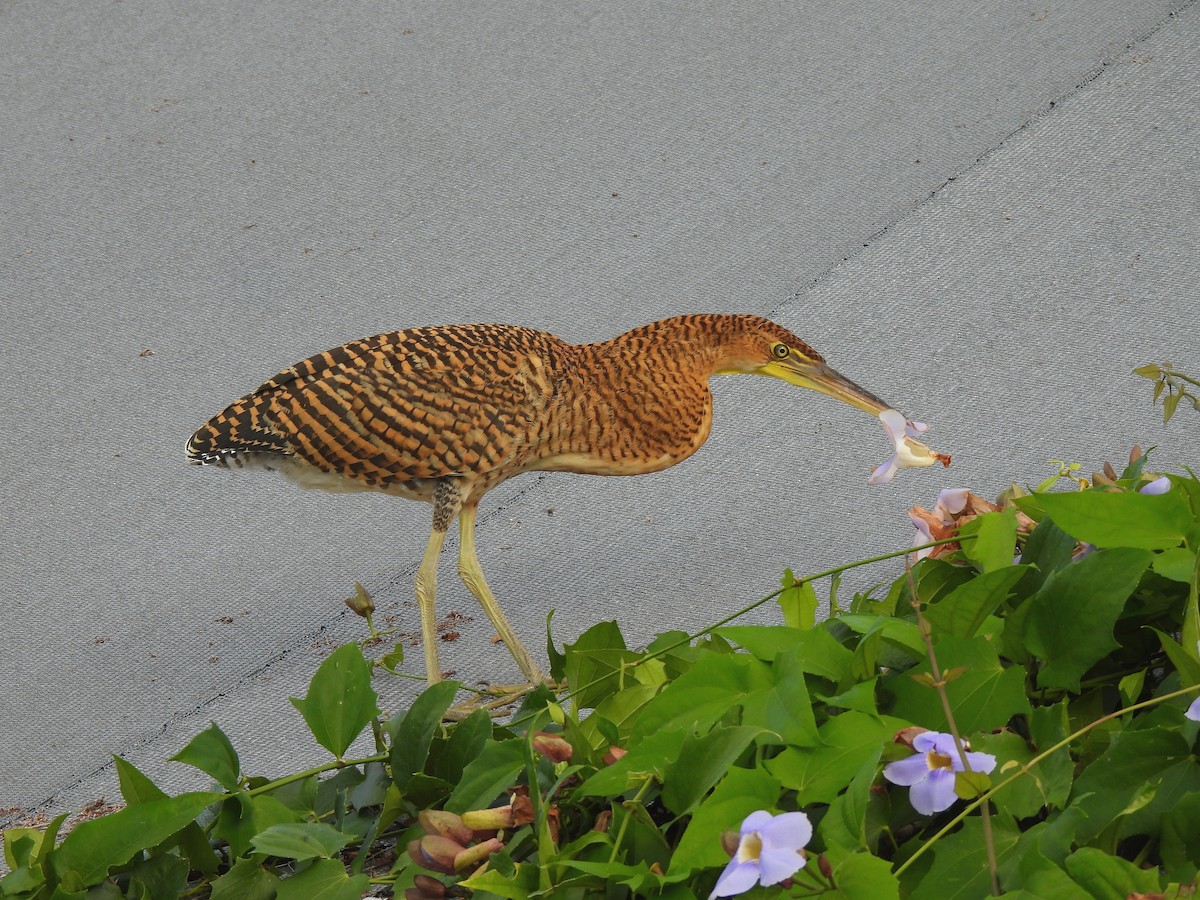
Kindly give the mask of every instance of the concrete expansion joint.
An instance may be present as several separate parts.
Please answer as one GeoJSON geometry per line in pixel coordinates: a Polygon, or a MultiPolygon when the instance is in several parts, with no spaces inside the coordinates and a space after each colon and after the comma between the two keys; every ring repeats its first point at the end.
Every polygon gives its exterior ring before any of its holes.
{"type": "Polygon", "coordinates": [[[933,201],[952,183],[971,172],[1017,136],[1081,91],[1113,65],[1128,56],[1139,46],[1169,24],[1181,13],[1196,5],[1200,0],[1184,0],[1126,44],[1120,52],[1104,58],[1077,81],[1073,87],[1048,100],[1026,119],[977,156],[971,162],[949,175],[917,201],[873,232],[858,246],[841,256],[838,262],[817,274],[783,301],[773,306],[766,315],[771,317],[798,302],[813,288],[823,282],[844,264],[858,257],[880,239],[933,201]]]}

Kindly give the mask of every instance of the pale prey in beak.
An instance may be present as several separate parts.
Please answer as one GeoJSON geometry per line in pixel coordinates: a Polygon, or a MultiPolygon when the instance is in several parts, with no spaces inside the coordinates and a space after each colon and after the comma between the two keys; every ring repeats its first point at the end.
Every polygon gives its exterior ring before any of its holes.
{"type": "Polygon", "coordinates": [[[883,464],[875,468],[868,480],[869,484],[876,485],[890,482],[898,469],[930,466],[939,461],[947,468],[952,460],[950,455],[936,452],[915,439],[929,427],[925,423],[909,421],[899,412],[893,409],[884,409],[878,415],[894,447],[893,455],[883,464]]]}

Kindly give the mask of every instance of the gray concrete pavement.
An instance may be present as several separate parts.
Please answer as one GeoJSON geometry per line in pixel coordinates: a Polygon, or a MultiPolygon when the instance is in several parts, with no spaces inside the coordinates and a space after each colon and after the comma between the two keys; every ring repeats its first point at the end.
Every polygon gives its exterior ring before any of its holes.
{"type": "MultiPolygon", "coordinates": [[[[232,735],[249,771],[274,772],[321,758],[285,697],[301,693],[326,644],[359,633],[339,602],[359,579],[411,629],[410,581],[428,530],[428,508],[383,497],[306,493],[272,476],[191,469],[182,443],[205,418],[296,359],[355,337],[414,324],[490,320],[541,326],[571,340],[595,340],[667,314],[704,310],[768,312],[820,348],[837,368],[934,426],[929,442],[956,455],[952,471],[903,472],[889,488],[867,488],[865,473],[888,454],[878,423],[820,397],[761,379],[718,379],[715,435],[699,455],[669,472],[629,479],[525,475],[485,500],[480,523],[481,561],[515,626],[535,647],[548,609],[566,639],[599,618],[618,617],[633,643],[669,627],[696,627],[771,590],[785,565],[808,572],[909,541],[904,509],[953,483],[993,494],[1011,479],[1037,481],[1048,458],[1119,459],[1133,442],[1155,443],[1164,466],[1193,465],[1197,421],[1186,410],[1165,430],[1132,366],[1162,358],[1200,370],[1196,248],[1200,243],[1200,7],[1182,2],[791,4],[520,5],[144,3],[10,2],[0,6],[0,186],[0,350],[7,375],[0,440],[0,575],[7,627],[0,666],[0,808],[66,808],[115,791],[107,754],[121,752],[174,789],[192,784],[190,769],[162,762],[213,718],[232,735]]],[[[444,653],[463,678],[516,676],[480,615],[444,653]]],[[[442,609],[476,613],[446,565],[442,609]]],[[[403,702],[404,687],[386,686],[386,704],[403,702]]]]}

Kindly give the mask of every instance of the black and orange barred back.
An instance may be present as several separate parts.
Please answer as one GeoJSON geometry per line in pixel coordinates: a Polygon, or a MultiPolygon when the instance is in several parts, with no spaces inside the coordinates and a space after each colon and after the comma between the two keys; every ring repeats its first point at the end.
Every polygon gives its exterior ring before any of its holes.
{"type": "Polygon", "coordinates": [[[416,328],[377,335],[319,353],[284,370],[210,420],[194,434],[187,447],[193,463],[239,467],[248,463],[288,458],[380,488],[407,481],[484,472],[512,461],[520,452],[522,439],[553,392],[553,369],[570,346],[550,335],[520,327],[500,325],[465,325],[416,328]]]}
{"type": "Polygon", "coordinates": [[[507,477],[538,468],[617,475],[657,471],[692,455],[707,438],[712,421],[708,379],[717,371],[751,371],[769,359],[772,342],[784,341],[818,362],[820,355],[781,326],[757,316],[691,315],[655,322],[601,343],[573,346],[549,334],[515,326],[486,324],[422,327],[376,335],[319,353],[283,371],[200,427],[187,446],[193,463],[237,467],[288,462],[285,471],[317,472],[343,479],[338,489],[374,489],[403,493],[407,484],[423,499],[431,481],[457,475],[469,501],[507,477]]]}

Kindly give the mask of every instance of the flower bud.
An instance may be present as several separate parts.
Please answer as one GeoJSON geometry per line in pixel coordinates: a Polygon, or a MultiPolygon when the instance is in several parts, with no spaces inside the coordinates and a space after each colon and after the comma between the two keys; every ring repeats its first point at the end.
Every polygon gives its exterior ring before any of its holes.
{"type": "Polygon", "coordinates": [[[919,726],[909,726],[896,732],[893,738],[894,742],[913,749],[913,740],[920,734],[930,730],[919,726]]]}
{"type": "Polygon", "coordinates": [[[410,857],[416,864],[433,871],[445,874],[454,874],[456,857],[467,849],[449,838],[436,835],[428,835],[424,837],[410,842],[407,849],[410,857]]]}
{"type": "Polygon", "coordinates": [[[504,848],[504,843],[497,838],[493,838],[460,851],[453,860],[453,869],[459,873],[470,869],[472,870],[484,861],[493,853],[500,851],[504,848]]]}
{"type": "Polygon", "coordinates": [[[832,879],[833,873],[833,869],[829,861],[824,854],[818,855],[818,868],[823,877],[827,879],[832,879]]]}
{"type": "Polygon", "coordinates": [[[570,759],[573,753],[573,748],[561,735],[544,732],[536,732],[533,738],[533,745],[534,749],[553,762],[557,763],[564,762],[570,759]]]}
{"type": "Polygon", "coordinates": [[[428,809],[420,812],[418,816],[418,821],[427,834],[445,837],[465,846],[472,838],[472,829],[464,824],[463,818],[449,811],[428,809]]]}
{"type": "Polygon", "coordinates": [[[731,858],[737,854],[741,838],[739,832],[731,829],[728,829],[722,832],[721,839],[722,848],[731,858]]]}
{"type": "Polygon", "coordinates": [[[598,832],[607,832],[611,825],[613,814],[611,809],[607,809],[602,811],[597,815],[593,826],[591,830],[598,832]]]}
{"type": "Polygon", "coordinates": [[[363,586],[357,582],[355,584],[355,596],[345,599],[345,604],[355,613],[364,618],[371,616],[375,610],[373,599],[363,586]]]}
{"type": "Polygon", "coordinates": [[[414,877],[414,886],[405,890],[404,896],[406,900],[442,900],[446,895],[446,885],[434,878],[421,874],[414,877]]]}
{"type": "Polygon", "coordinates": [[[478,832],[495,831],[519,826],[533,822],[532,803],[527,795],[514,794],[508,805],[464,812],[461,817],[462,825],[479,837],[478,832]]]}
{"type": "Polygon", "coordinates": [[[461,817],[464,826],[474,831],[497,830],[513,827],[515,823],[512,806],[507,804],[506,806],[464,812],[461,817]]]}
{"type": "Polygon", "coordinates": [[[626,755],[628,751],[615,745],[610,745],[608,752],[603,756],[603,760],[607,765],[612,765],[626,755]]]}

